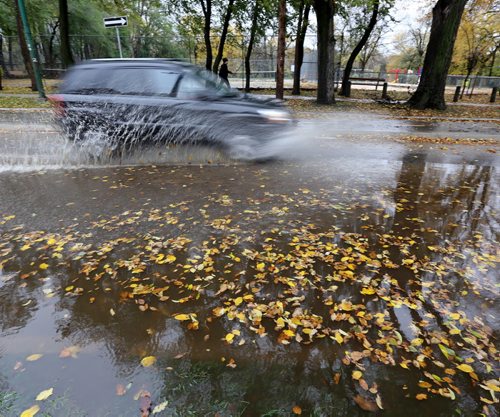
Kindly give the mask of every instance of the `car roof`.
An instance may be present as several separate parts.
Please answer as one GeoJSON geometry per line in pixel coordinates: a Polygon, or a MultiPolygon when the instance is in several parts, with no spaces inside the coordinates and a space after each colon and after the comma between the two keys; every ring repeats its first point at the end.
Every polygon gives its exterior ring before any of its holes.
{"type": "Polygon", "coordinates": [[[72,69],[83,68],[87,68],[99,66],[99,67],[104,66],[117,67],[124,66],[137,65],[146,67],[152,65],[164,65],[180,67],[186,69],[195,67],[195,66],[186,61],[180,59],[164,58],[105,58],[103,59],[95,59],[83,61],[72,67],[72,69]]]}

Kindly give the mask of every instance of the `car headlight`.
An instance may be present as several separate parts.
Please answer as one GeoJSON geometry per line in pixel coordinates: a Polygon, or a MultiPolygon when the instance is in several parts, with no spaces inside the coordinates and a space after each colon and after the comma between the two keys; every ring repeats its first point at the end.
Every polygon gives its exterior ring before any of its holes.
{"type": "Polygon", "coordinates": [[[260,110],[257,110],[258,114],[264,117],[269,121],[276,122],[287,122],[291,120],[291,118],[288,112],[282,110],[268,109],[264,109],[260,110]]]}

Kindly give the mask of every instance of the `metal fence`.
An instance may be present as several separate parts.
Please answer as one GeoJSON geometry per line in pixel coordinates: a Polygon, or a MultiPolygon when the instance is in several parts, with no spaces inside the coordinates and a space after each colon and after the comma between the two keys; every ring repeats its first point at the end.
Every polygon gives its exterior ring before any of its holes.
{"type": "MultiPolygon", "coordinates": [[[[150,56],[175,58],[179,50],[183,51],[183,59],[203,67],[205,63],[202,51],[197,51],[197,45],[204,43],[197,39],[169,39],[126,36],[122,34],[121,39],[124,57],[143,57],[150,56]],[[135,47],[139,44],[144,47],[138,52],[135,47]],[[177,46],[175,48],[164,47],[169,44],[177,46]]],[[[254,48],[251,61],[251,88],[276,88],[276,37],[269,37],[254,48]]],[[[119,56],[114,31],[106,35],[77,35],[71,36],[71,46],[76,61],[89,59],[119,56]]],[[[59,46],[58,37],[43,36],[35,38],[36,47],[45,77],[59,77],[62,71],[59,56],[59,46]]],[[[402,70],[379,71],[355,69],[352,72],[352,77],[385,79],[392,87],[412,87],[417,86],[420,78],[419,74],[406,69],[402,70]]],[[[232,86],[242,88],[245,84],[245,69],[244,60],[246,49],[246,40],[242,37],[230,37],[228,39],[229,60],[230,70],[234,73],[230,79],[232,86]]],[[[25,75],[25,68],[17,36],[3,36],[2,49],[3,58],[6,68],[15,76],[25,75]]],[[[317,83],[317,52],[307,47],[315,44],[315,35],[310,35],[306,38],[306,50],[301,71],[301,79],[304,86],[314,88],[317,83]]],[[[472,76],[468,84],[476,89],[500,87],[500,77],[472,76]]],[[[287,47],[285,63],[285,87],[291,87],[293,83],[293,43],[287,47]]],[[[448,75],[447,86],[463,86],[465,75],[448,75]]],[[[336,73],[337,84],[344,74],[341,68],[337,68],[336,73]]],[[[217,47],[218,38],[214,38],[213,47],[217,47]]]]}

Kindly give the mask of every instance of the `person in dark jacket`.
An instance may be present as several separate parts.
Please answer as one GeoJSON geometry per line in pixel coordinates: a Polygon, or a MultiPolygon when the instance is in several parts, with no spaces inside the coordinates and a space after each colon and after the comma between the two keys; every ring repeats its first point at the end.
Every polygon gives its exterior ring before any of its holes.
{"type": "Polygon", "coordinates": [[[230,85],[228,79],[228,75],[231,74],[233,74],[234,73],[230,71],[229,72],[227,62],[228,64],[228,60],[227,58],[223,58],[223,63],[220,68],[219,71],[219,77],[226,83],[229,88],[230,85]]]}

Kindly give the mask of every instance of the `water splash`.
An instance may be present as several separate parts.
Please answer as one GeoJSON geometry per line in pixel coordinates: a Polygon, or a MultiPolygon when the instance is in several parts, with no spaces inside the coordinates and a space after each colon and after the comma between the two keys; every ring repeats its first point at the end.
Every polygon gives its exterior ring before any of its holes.
{"type": "Polygon", "coordinates": [[[16,117],[6,121],[4,114],[0,120],[0,171],[25,171],[106,166],[154,164],[217,164],[240,163],[276,159],[288,159],[306,155],[308,150],[303,139],[312,135],[309,128],[291,129],[287,126],[283,126],[280,133],[270,132],[269,126],[247,121],[242,125],[241,118],[236,117],[223,123],[206,113],[194,111],[187,115],[185,110],[170,110],[171,123],[167,126],[161,120],[167,116],[156,111],[127,110],[126,106],[114,107],[112,112],[102,112],[114,115],[114,121],[100,117],[89,120],[66,118],[64,124],[59,123],[50,112],[40,113],[37,118],[16,117]]]}

